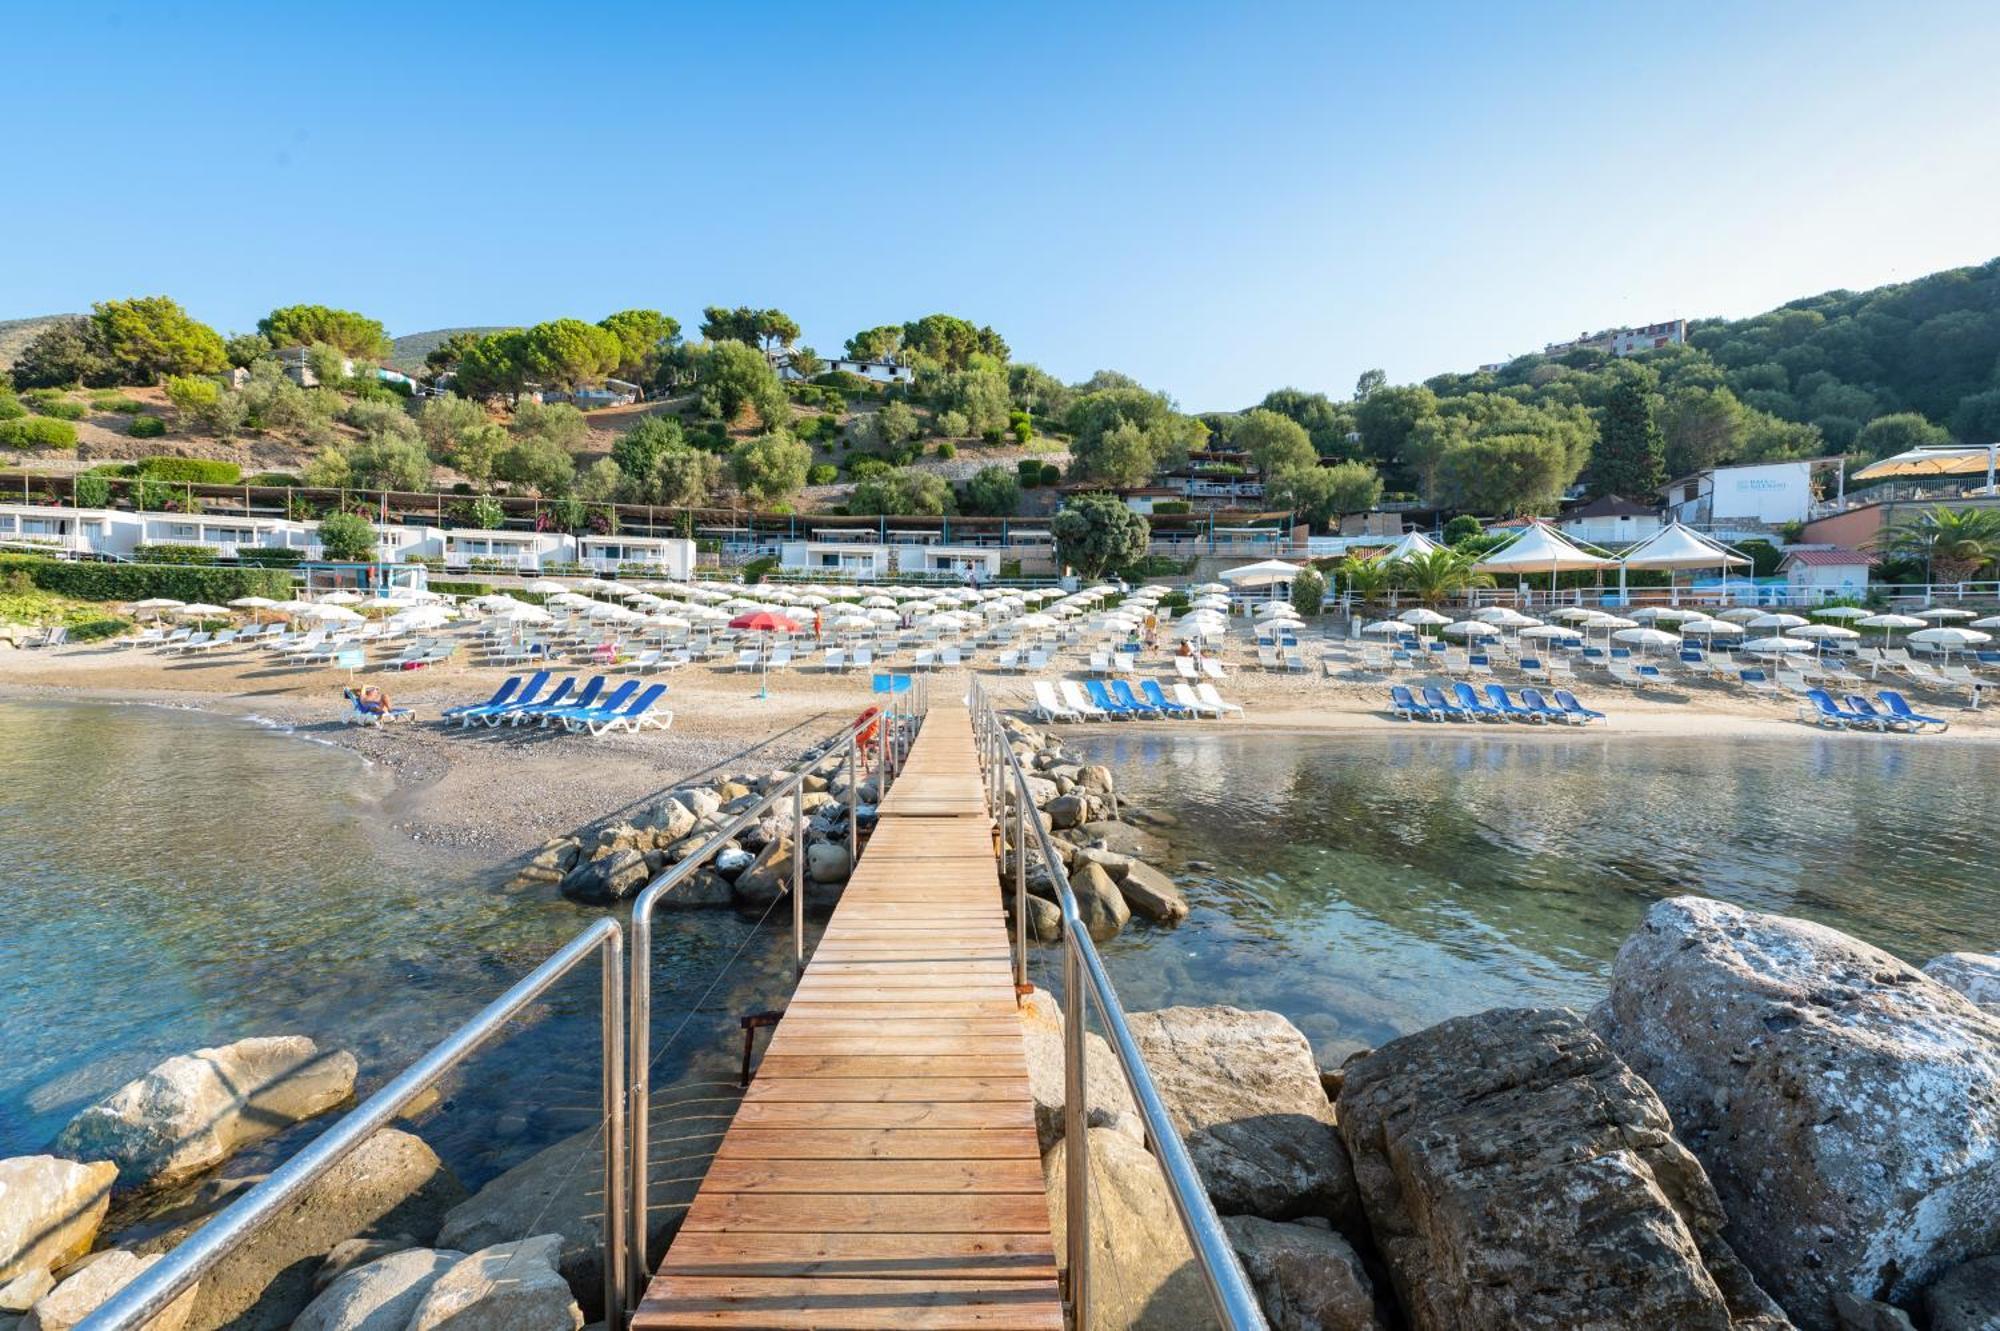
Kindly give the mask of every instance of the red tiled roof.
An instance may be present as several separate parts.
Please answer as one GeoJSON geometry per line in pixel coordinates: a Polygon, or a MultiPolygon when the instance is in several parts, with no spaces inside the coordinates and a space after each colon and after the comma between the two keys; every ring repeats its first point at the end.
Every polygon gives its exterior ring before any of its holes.
{"type": "Polygon", "coordinates": [[[1873,566],[1879,562],[1872,554],[1853,550],[1836,548],[1832,549],[1803,549],[1787,552],[1783,562],[1793,562],[1808,566],[1847,566],[1858,565],[1873,566]]]}

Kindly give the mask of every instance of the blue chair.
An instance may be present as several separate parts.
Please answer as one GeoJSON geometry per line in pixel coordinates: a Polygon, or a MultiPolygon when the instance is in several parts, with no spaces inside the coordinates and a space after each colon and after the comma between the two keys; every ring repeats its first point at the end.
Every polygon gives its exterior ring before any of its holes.
{"type": "Polygon", "coordinates": [[[490,703],[457,711],[456,717],[463,728],[484,720],[487,716],[503,713],[511,707],[527,704],[535,700],[550,678],[550,672],[545,670],[537,672],[531,676],[512,702],[490,703]]]}
{"type": "Polygon", "coordinates": [[[1498,684],[1488,684],[1485,689],[1486,696],[1490,704],[1504,717],[1534,724],[1545,724],[1548,718],[1516,703],[1504,687],[1498,684]]]}
{"type": "Polygon", "coordinates": [[[622,706],[602,706],[586,709],[568,709],[563,716],[563,726],[573,732],[587,731],[595,738],[614,729],[624,728],[636,733],[647,720],[655,704],[669,687],[663,683],[653,683],[622,706]]]}
{"type": "Polygon", "coordinates": [[[566,677],[557,683],[553,691],[538,701],[531,701],[525,692],[520,700],[494,708],[489,708],[473,719],[495,728],[504,721],[510,721],[525,709],[563,704],[574,691],[576,684],[575,677],[566,677]]]}
{"type": "Polygon", "coordinates": [[[1578,653],[1582,659],[1596,663],[1604,663],[1605,655],[1603,649],[1586,646],[1578,653]]]}
{"type": "Polygon", "coordinates": [[[1391,703],[1390,708],[1392,714],[1407,720],[1438,720],[1439,718],[1430,708],[1419,702],[1413,697],[1408,687],[1403,685],[1391,685],[1390,690],[1391,703]]]}
{"type": "Polygon", "coordinates": [[[1592,720],[1608,720],[1606,714],[1583,706],[1568,689],[1558,688],[1552,691],[1556,702],[1569,716],[1581,718],[1581,723],[1586,724],[1592,720]]]}
{"type": "Polygon", "coordinates": [[[1847,709],[1863,721],[1870,724],[1877,730],[1893,730],[1909,732],[1917,728],[1915,723],[1895,716],[1877,708],[1865,695],[1850,693],[1843,700],[1847,709]]]}
{"type": "Polygon", "coordinates": [[[1539,690],[1534,688],[1522,688],[1521,699],[1524,706],[1551,721],[1561,721],[1567,724],[1582,724],[1586,718],[1573,716],[1562,708],[1549,702],[1539,690]]]}
{"type": "Polygon", "coordinates": [[[539,721],[549,713],[564,708],[587,709],[595,705],[607,682],[605,676],[593,676],[575,696],[567,696],[573,680],[566,680],[556,694],[541,702],[513,708],[504,719],[516,726],[528,721],[539,721]]]}
{"type": "Polygon", "coordinates": [[[1498,709],[1482,702],[1470,684],[1462,681],[1452,684],[1453,696],[1460,707],[1480,720],[1504,722],[1507,718],[1498,709]]]}
{"type": "Polygon", "coordinates": [[[1146,702],[1158,710],[1174,717],[1188,717],[1194,715],[1194,709],[1183,704],[1168,699],[1157,681],[1150,679],[1138,681],[1140,692],[1146,702]]]}
{"type": "Polygon", "coordinates": [[[1136,714],[1135,710],[1112,696],[1101,679],[1090,678],[1083,681],[1087,695],[1094,704],[1112,716],[1128,719],[1136,714]]]}
{"type": "Polygon", "coordinates": [[[1629,661],[1633,655],[1629,648],[1613,647],[1610,650],[1610,659],[1614,661],[1629,661]]]}
{"type": "Polygon", "coordinates": [[[468,704],[444,710],[440,715],[447,720],[455,718],[462,714],[493,706],[504,704],[516,693],[522,682],[521,676],[510,676],[498,687],[490,698],[482,703],[468,704]]]}
{"type": "Polygon", "coordinates": [[[1852,725],[1860,723],[1862,719],[1844,709],[1822,689],[1810,688],[1804,694],[1805,702],[1801,704],[1802,719],[1808,719],[1821,726],[1844,729],[1852,725]]]}
{"type": "Polygon", "coordinates": [[[637,680],[628,680],[621,683],[599,702],[590,707],[567,706],[553,709],[543,714],[543,724],[559,723],[567,726],[570,719],[579,715],[614,712],[630,698],[639,686],[637,680]]]}
{"type": "Polygon", "coordinates": [[[1448,649],[1448,644],[1441,640],[1434,639],[1427,641],[1427,647],[1428,651],[1434,654],[1444,654],[1448,649]]]}
{"type": "Polygon", "coordinates": [[[1690,665],[1701,666],[1705,664],[1705,658],[1702,652],[1692,649],[1684,649],[1677,654],[1682,662],[1690,665]]]}
{"type": "Polygon", "coordinates": [[[1430,709],[1439,715],[1454,721],[1469,721],[1474,718],[1464,709],[1446,699],[1436,685],[1426,685],[1421,688],[1423,702],[1430,709]]]}
{"type": "Polygon", "coordinates": [[[1912,723],[1919,730],[1929,726],[1935,726],[1941,732],[1948,729],[1949,721],[1919,713],[1913,710],[1905,697],[1898,691],[1884,689],[1877,692],[1878,699],[1893,717],[1912,723]]]}
{"type": "Polygon", "coordinates": [[[1634,668],[1636,674],[1640,679],[1657,684],[1662,684],[1666,683],[1666,678],[1657,666],[1646,664],[1640,664],[1634,668]]]}
{"type": "Polygon", "coordinates": [[[1107,686],[1117,701],[1135,714],[1150,717],[1156,717],[1162,714],[1160,710],[1152,705],[1142,701],[1134,695],[1129,684],[1123,679],[1114,679],[1107,681],[1107,686]]]}
{"type": "Polygon", "coordinates": [[[1533,673],[1543,670],[1543,662],[1537,657],[1523,656],[1518,658],[1517,667],[1523,673],[1533,673]]]}

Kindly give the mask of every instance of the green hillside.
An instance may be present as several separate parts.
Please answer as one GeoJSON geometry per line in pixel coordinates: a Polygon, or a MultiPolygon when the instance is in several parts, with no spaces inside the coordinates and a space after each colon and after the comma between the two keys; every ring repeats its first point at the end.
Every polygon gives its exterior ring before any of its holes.
{"type": "Polygon", "coordinates": [[[392,339],[392,349],[388,364],[393,368],[406,373],[415,373],[425,369],[425,357],[435,348],[454,335],[464,333],[483,335],[499,331],[508,326],[468,326],[462,327],[437,329],[398,336],[392,339]]]}
{"type": "Polygon", "coordinates": [[[75,317],[67,315],[49,315],[0,321],[0,371],[10,368],[21,352],[42,328],[61,319],[75,317]]]}

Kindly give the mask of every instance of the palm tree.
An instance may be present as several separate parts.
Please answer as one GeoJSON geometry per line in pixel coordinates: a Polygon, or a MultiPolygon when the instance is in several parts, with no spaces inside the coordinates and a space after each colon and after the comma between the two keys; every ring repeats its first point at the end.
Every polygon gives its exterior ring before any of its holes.
{"type": "Polygon", "coordinates": [[[1380,603],[1394,583],[1394,570],[1382,560],[1348,555],[1333,570],[1339,586],[1364,606],[1380,603]]]}
{"type": "Polygon", "coordinates": [[[1410,555],[1392,565],[1398,586],[1414,594],[1425,606],[1433,606],[1474,589],[1495,586],[1492,575],[1475,569],[1476,557],[1450,548],[1438,548],[1420,555],[1410,555]]]}
{"type": "Polygon", "coordinates": [[[1926,563],[1931,581],[1943,583],[1965,582],[1988,566],[2000,561],[2000,510],[1966,508],[1953,510],[1940,505],[1890,529],[1871,543],[1887,555],[1926,563]]]}

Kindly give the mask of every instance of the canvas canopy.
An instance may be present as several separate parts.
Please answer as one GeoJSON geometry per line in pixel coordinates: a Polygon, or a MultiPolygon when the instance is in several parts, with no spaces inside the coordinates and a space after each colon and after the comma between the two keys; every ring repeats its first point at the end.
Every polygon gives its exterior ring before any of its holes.
{"type": "Polygon", "coordinates": [[[1424,556],[1439,548],[1438,544],[1419,531],[1411,531],[1402,536],[1397,542],[1382,552],[1379,558],[1387,563],[1407,558],[1424,556]]]}
{"type": "Polygon", "coordinates": [[[1617,560],[1588,553],[1545,524],[1535,522],[1512,541],[1484,556],[1475,566],[1478,571],[1514,574],[1585,571],[1615,566],[1617,560]]]}
{"type": "Polygon", "coordinates": [[[1279,560],[1267,560],[1221,571],[1220,578],[1233,585],[1247,587],[1267,586],[1279,583],[1289,583],[1300,575],[1302,568],[1279,560]]]}
{"type": "Polygon", "coordinates": [[[1618,562],[1626,568],[1661,570],[1724,568],[1732,565],[1747,566],[1753,563],[1748,557],[1730,552],[1721,545],[1677,521],[1626,553],[1618,562]]]}
{"type": "Polygon", "coordinates": [[[1922,448],[1901,453],[1871,464],[1854,473],[1849,479],[1854,482],[1913,477],[1988,475],[1994,469],[1995,452],[1990,446],[1951,448],[1922,448]]]}

